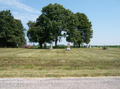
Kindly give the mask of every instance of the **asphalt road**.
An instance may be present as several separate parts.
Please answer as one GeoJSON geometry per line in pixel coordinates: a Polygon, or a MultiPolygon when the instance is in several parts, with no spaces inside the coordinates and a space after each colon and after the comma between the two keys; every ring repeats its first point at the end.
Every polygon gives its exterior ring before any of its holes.
{"type": "Polygon", "coordinates": [[[96,78],[63,78],[59,79],[55,78],[0,78],[0,89],[120,89],[120,77],[100,77],[96,78]]]}

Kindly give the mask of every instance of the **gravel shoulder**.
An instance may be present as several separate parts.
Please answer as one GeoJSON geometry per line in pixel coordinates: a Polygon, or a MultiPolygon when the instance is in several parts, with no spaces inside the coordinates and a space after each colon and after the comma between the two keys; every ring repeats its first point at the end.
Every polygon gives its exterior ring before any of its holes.
{"type": "Polygon", "coordinates": [[[0,89],[120,89],[120,77],[83,77],[81,78],[0,78],[0,89]]]}

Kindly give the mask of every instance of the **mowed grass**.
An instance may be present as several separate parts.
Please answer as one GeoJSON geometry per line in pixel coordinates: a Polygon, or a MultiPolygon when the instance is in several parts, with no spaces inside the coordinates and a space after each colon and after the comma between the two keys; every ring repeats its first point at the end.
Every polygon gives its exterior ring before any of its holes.
{"type": "Polygon", "coordinates": [[[71,48],[71,51],[67,51],[64,49],[55,49],[51,50],[47,49],[34,49],[16,48],[0,48],[0,75],[1,79],[3,77],[83,77],[106,76],[120,76],[120,49],[116,48],[110,48],[110,50],[103,50],[99,48],[93,48],[89,49],[85,48],[71,48]]]}

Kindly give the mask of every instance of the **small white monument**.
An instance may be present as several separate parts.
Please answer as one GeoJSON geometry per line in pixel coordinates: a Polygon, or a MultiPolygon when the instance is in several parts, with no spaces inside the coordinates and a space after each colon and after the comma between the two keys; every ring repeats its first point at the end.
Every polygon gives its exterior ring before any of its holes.
{"type": "Polygon", "coordinates": [[[50,44],[50,48],[48,49],[52,50],[53,49],[52,44],[50,44]]]}
{"type": "Polygon", "coordinates": [[[91,48],[91,44],[89,44],[89,48],[91,48]]]}
{"type": "Polygon", "coordinates": [[[88,49],[88,44],[86,46],[88,49]]]}

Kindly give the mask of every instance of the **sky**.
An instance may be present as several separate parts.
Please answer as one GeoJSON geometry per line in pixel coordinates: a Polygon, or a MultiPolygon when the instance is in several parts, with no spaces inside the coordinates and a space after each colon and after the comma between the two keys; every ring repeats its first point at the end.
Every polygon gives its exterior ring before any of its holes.
{"type": "MultiPolygon", "coordinates": [[[[24,27],[25,28],[28,30],[28,27],[26,23],[30,20],[31,21],[36,21],[36,18],[41,15],[41,11],[43,7],[49,5],[47,4],[53,3],[51,4],[57,3],[61,5],[67,9],[71,10],[74,13],[80,12],[81,13],[85,13],[89,20],[90,21],[92,22],[93,37],[91,40],[89,44],[94,45],[120,45],[120,0],[0,0],[0,11],[5,10],[10,10],[15,19],[19,19],[21,20],[24,27]]],[[[58,42],[58,44],[62,44],[67,45],[66,39],[64,38],[63,37],[61,42],[58,42]]],[[[27,44],[31,44],[28,40],[26,36],[27,42],[27,44]]],[[[54,46],[54,43],[53,44],[54,46]]]]}

